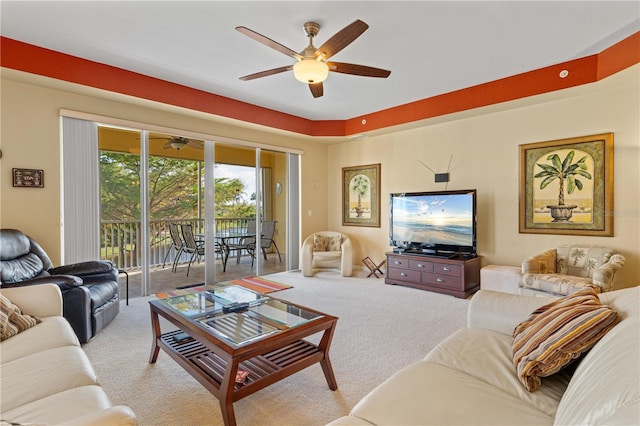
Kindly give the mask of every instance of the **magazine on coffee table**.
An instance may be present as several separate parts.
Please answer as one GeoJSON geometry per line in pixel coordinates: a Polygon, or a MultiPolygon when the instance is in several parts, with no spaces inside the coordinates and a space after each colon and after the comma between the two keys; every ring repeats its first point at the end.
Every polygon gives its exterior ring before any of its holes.
{"type": "Polygon", "coordinates": [[[196,318],[217,313],[222,312],[223,304],[215,300],[211,300],[205,296],[202,292],[198,292],[162,299],[162,302],[186,317],[191,318],[196,318]]]}
{"type": "Polygon", "coordinates": [[[251,306],[259,304],[268,299],[268,297],[240,286],[232,285],[228,286],[222,286],[207,290],[204,292],[208,297],[209,299],[225,306],[237,304],[247,304],[251,306]]]}

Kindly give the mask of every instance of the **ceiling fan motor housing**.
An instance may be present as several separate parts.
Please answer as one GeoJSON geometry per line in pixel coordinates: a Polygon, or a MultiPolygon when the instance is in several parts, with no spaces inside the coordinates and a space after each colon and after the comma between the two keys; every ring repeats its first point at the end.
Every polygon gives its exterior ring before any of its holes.
{"type": "Polygon", "coordinates": [[[308,22],[304,24],[304,30],[306,35],[311,38],[315,37],[318,33],[320,28],[320,25],[314,22],[308,22]]]}

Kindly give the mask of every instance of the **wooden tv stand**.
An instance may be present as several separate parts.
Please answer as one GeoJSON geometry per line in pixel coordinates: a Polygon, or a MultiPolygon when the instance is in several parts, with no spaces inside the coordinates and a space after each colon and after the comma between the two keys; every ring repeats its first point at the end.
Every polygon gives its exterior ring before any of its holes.
{"type": "Polygon", "coordinates": [[[400,285],[447,294],[460,298],[466,298],[480,289],[480,277],[481,257],[477,256],[472,258],[457,258],[451,259],[415,254],[398,253],[388,252],[387,257],[387,272],[385,280],[385,284],[400,285]]]}

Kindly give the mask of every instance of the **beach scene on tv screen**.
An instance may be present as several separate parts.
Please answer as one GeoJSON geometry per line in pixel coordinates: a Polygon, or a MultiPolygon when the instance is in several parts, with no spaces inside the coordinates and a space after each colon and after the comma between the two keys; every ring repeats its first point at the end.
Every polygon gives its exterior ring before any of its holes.
{"type": "Polygon", "coordinates": [[[472,246],[473,232],[473,200],[471,194],[455,194],[457,195],[434,196],[397,197],[393,199],[393,239],[399,243],[406,242],[468,246],[472,246]]]}

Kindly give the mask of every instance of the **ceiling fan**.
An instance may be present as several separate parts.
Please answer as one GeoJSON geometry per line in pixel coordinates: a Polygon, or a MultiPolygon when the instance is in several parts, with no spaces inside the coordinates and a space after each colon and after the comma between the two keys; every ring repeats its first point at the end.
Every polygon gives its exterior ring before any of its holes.
{"type": "Polygon", "coordinates": [[[164,137],[152,137],[149,139],[163,139],[168,141],[163,145],[163,149],[167,149],[172,148],[179,150],[187,146],[199,149],[204,149],[203,142],[191,139],[184,137],[176,136],[172,136],[168,138],[164,137]]]}
{"type": "Polygon", "coordinates": [[[320,25],[314,22],[308,22],[304,24],[304,30],[309,40],[309,45],[299,53],[243,26],[237,26],[236,30],[263,44],[297,60],[295,64],[276,68],[240,77],[241,80],[246,81],[292,70],[296,79],[308,85],[314,98],[322,97],[323,93],[323,82],[327,77],[329,72],[335,72],[360,76],[384,78],[388,77],[392,71],[367,66],[338,62],[328,62],[328,59],[346,47],[362,34],[369,26],[361,20],[356,20],[338,32],[317,49],[313,45],[313,38],[319,33],[320,25]]]}

